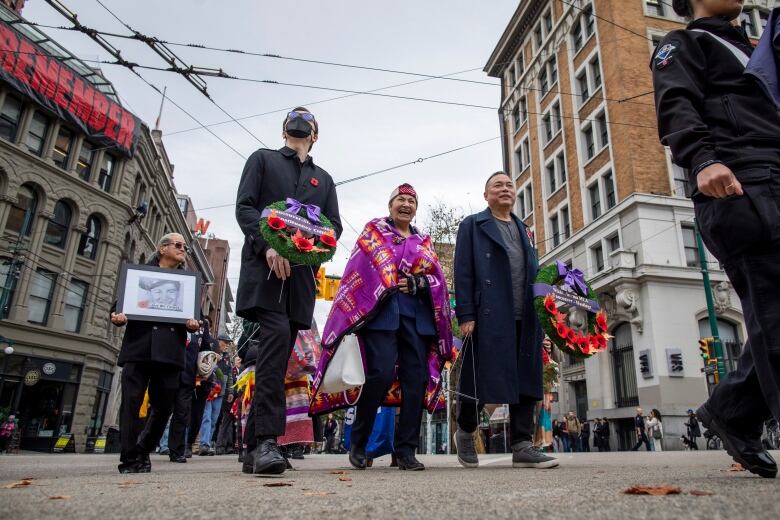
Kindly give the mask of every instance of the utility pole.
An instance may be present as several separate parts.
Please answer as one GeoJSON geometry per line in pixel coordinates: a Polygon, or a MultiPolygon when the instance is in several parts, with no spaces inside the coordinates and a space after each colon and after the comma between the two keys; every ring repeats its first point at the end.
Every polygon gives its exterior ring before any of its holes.
{"type": "Polygon", "coordinates": [[[714,340],[715,355],[717,360],[717,370],[719,378],[719,382],[722,382],[726,376],[723,353],[723,349],[719,334],[713,299],[712,290],[710,282],[706,252],[697,223],[694,219],[694,229],[703,281],[710,327],[712,336],[714,340]]]}

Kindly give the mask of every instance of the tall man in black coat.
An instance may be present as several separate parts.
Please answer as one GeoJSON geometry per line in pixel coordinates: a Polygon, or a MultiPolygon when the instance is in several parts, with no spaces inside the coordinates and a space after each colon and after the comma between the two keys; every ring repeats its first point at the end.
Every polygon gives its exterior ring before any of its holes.
{"type": "Polygon", "coordinates": [[[293,198],[303,203],[317,205],[333,224],[338,237],[342,230],[334,181],[327,172],[315,164],[308,154],[318,137],[318,122],[306,108],[299,107],[287,114],[283,124],[283,136],[287,145],[278,150],[261,149],[252,154],[245,165],[237,193],[236,218],[245,236],[237,298],[236,311],[239,316],[260,325],[260,334],[257,351],[256,385],[253,403],[257,447],[254,454],[253,472],[261,474],[276,474],[284,472],[286,463],[276,443],[276,437],[285,434],[286,408],[284,378],[287,364],[298,330],[311,328],[315,298],[315,276],[317,266],[292,265],[265,242],[259,230],[262,209],[273,203],[293,198]]]}
{"type": "Polygon", "coordinates": [[[512,211],[516,195],[515,183],[505,172],[495,172],[486,181],[484,196],[489,207],[480,213],[466,217],[459,226],[455,256],[456,314],[462,334],[471,339],[464,340],[463,361],[460,378],[457,420],[458,428],[455,438],[459,462],[465,467],[478,467],[478,459],[473,436],[478,426],[479,412],[485,404],[509,403],[513,467],[551,468],[558,465],[557,460],[542,453],[532,444],[536,403],[543,398],[542,371],[542,333],[533,305],[532,285],[538,269],[536,254],[530,242],[526,226],[512,211]]]}
{"type": "MultiPolygon", "coordinates": [[[[121,380],[122,397],[120,411],[121,462],[118,467],[120,473],[150,472],[151,468],[149,454],[158,444],[168,422],[179,381],[179,374],[185,365],[185,348],[188,331],[198,331],[199,321],[190,318],[185,324],[130,320],[122,313],[111,312],[111,322],[116,326],[127,326],[118,359],[118,365],[123,368],[121,380]],[[138,431],[138,415],[147,387],[149,392],[150,413],[142,432],[138,431]]],[[[171,233],[162,237],[158,242],[157,252],[146,265],[172,269],[182,269],[188,249],[181,234],[171,233]]]]}

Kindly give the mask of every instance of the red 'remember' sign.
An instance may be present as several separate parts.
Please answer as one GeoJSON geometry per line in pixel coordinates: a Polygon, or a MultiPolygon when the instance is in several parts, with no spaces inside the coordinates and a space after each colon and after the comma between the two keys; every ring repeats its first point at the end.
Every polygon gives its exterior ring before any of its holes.
{"type": "Polygon", "coordinates": [[[31,98],[36,102],[76,126],[91,139],[99,142],[104,146],[115,146],[128,157],[132,156],[140,134],[141,122],[137,117],[100,91],[70,67],[56,59],[4,21],[0,21],[0,79],[22,94],[31,98]]]}

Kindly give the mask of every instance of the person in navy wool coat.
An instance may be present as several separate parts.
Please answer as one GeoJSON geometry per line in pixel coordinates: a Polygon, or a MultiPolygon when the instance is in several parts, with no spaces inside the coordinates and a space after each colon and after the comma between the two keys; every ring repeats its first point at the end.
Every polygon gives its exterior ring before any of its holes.
{"type": "Polygon", "coordinates": [[[514,467],[550,468],[558,465],[557,460],[546,455],[533,446],[535,403],[543,398],[541,345],[543,337],[532,303],[532,286],[538,270],[536,255],[525,224],[511,212],[517,194],[514,182],[505,172],[496,172],[486,180],[484,196],[489,208],[479,213],[466,217],[459,226],[455,256],[456,314],[464,340],[457,418],[458,428],[455,438],[459,462],[465,467],[478,467],[473,435],[478,426],[479,413],[485,404],[509,404],[511,441],[514,467]]]}

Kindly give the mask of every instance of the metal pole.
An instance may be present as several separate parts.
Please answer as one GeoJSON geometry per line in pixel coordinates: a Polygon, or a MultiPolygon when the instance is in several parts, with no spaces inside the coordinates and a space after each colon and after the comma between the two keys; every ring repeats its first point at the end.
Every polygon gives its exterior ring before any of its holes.
{"type": "Polygon", "coordinates": [[[446,392],[445,396],[446,404],[447,415],[446,424],[446,454],[451,454],[451,434],[450,430],[451,410],[450,408],[451,404],[450,381],[451,367],[447,371],[447,375],[445,380],[446,384],[446,392]]]}
{"type": "Polygon", "coordinates": [[[710,281],[706,253],[697,222],[694,219],[694,229],[703,281],[709,321],[712,336],[714,339],[715,354],[717,359],[717,369],[719,377],[719,382],[722,382],[726,375],[723,354],[722,342],[720,341],[716,315],[714,307],[714,303],[710,281]]]}

